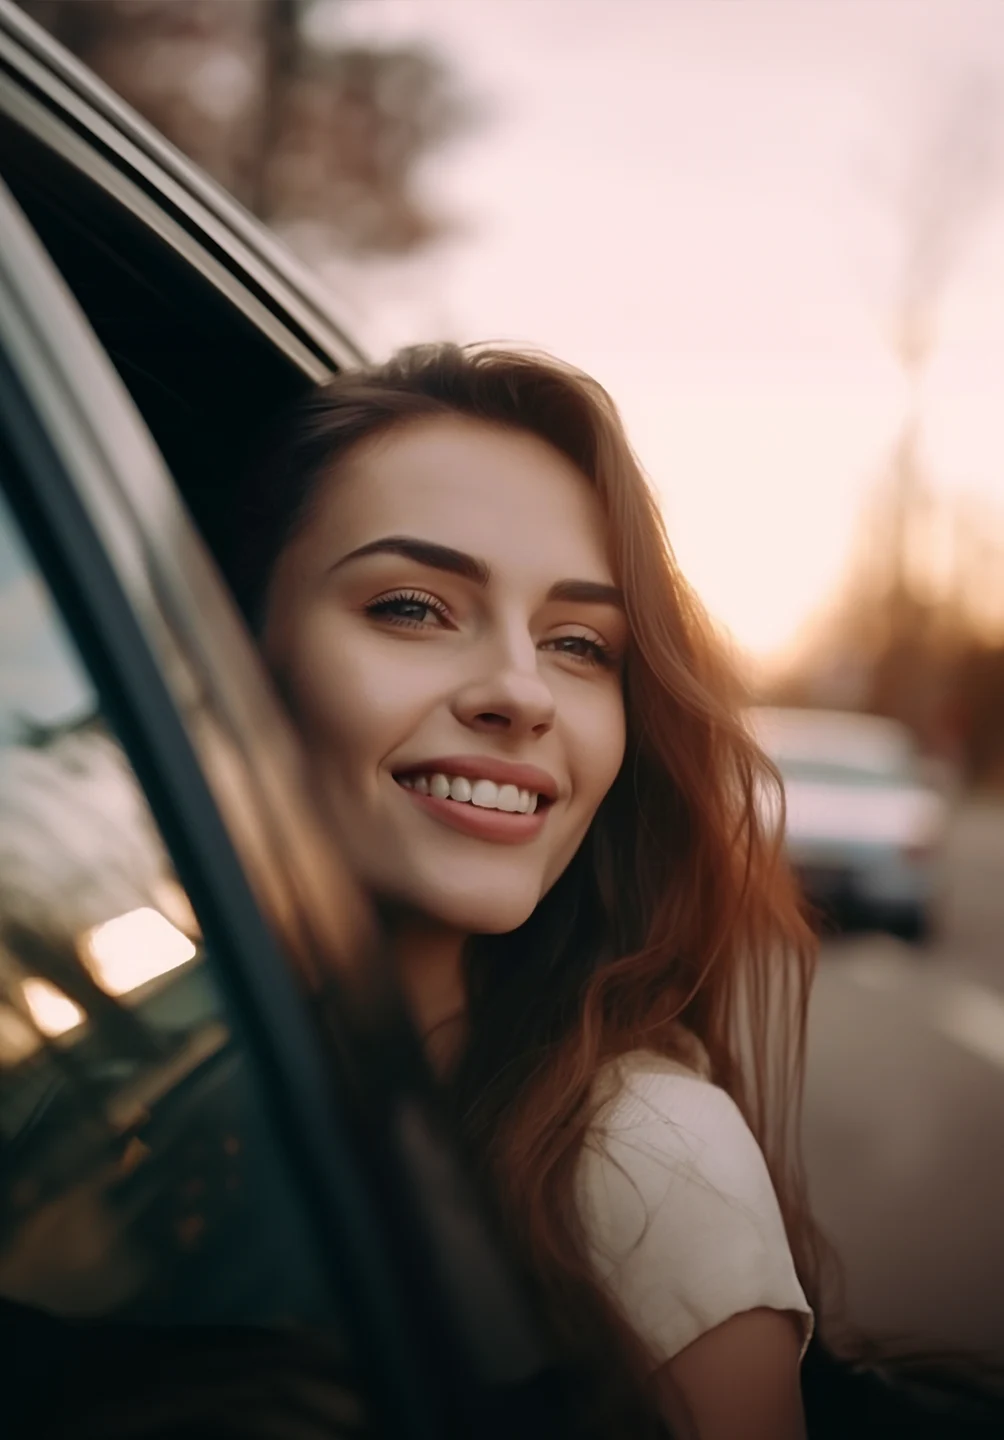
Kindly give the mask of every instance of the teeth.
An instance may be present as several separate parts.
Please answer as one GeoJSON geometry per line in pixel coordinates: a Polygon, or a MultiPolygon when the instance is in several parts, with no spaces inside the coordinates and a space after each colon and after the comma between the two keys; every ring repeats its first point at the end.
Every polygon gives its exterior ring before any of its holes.
{"type": "Polygon", "coordinates": [[[538,806],[538,795],[534,792],[509,784],[498,785],[494,782],[486,779],[472,781],[465,777],[452,777],[439,772],[429,775],[409,775],[400,777],[402,787],[421,795],[428,795],[440,799],[449,799],[458,803],[472,803],[478,808],[497,809],[506,813],[534,814],[538,806]]]}
{"type": "Polygon", "coordinates": [[[494,782],[484,779],[480,779],[475,781],[472,787],[471,801],[476,807],[492,809],[499,808],[499,788],[494,782]]]}

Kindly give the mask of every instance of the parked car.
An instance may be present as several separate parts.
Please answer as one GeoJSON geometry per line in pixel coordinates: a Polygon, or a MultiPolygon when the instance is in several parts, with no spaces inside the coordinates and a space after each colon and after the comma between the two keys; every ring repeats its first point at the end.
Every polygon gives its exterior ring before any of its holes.
{"type": "Polygon", "coordinates": [[[325,299],[276,241],[10,3],[0,0],[0,1379],[5,1437],[241,1435],[442,1437],[569,1434],[561,1369],[458,1158],[365,903],[343,871],[300,775],[296,745],[204,543],[225,545],[228,503],[268,421],[292,398],[360,356],[325,299]]]}
{"type": "Polygon", "coordinates": [[[912,941],[930,935],[936,919],[940,856],[946,820],[946,798],[927,781],[909,731],[895,721],[854,713],[761,707],[753,712],[753,724],[759,740],[780,771],[786,792],[786,848],[811,903],[836,922],[884,929],[912,941]]]}

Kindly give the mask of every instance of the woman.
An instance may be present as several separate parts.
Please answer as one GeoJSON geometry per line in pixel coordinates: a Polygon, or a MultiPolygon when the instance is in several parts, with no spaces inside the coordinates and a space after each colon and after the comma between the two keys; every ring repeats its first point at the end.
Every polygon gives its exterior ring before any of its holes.
{"type": "Polygon", "coordinates": [[[306,744],[317,790],[331,807],[348,861],[385,910],[406,995],[517,1247],[581,1369],[589,1411],[601,1433],[643,1435],[665,1423],[706,1440],[794,1440],[803,1433],[798,1366],[812,1328],[812,1234],[793,1146],[813,945],[780,853],[778,778],[743,727],[740,688],[703,612],[676,569],[655,503],[607,394],[592,380],[551,360],[496,350],[422,347],[370,371],[342,376],[313,396],[247,496],[224,565],[306,744]]]}

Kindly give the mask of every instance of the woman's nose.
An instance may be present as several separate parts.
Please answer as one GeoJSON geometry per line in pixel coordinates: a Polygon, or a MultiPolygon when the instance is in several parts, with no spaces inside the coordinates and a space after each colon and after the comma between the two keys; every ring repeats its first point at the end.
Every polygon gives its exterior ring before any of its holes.
{"type": "Polygon", "coordinates": [[[552,729],[555,718],[555,702],[552,692],[536,668],[536,650],[532,660],[500,659],[497,669],[460,689],[455,695],[452,707],[456,716],[464,725],[477,730],[506,732],[530,736],[542,736],[552,729]]]}

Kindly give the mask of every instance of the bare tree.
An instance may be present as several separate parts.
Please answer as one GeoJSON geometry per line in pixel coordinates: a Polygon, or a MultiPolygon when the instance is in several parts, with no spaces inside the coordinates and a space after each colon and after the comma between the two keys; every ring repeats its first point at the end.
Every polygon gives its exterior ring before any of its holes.
{"type": "Polygon", "coordinates": [[[936,345],[941,306],[975,233],[999,197],[1004,171],[999,87],[990,76],[975,73],[963,76],[945,95],[926,134],[898,178],[881,177],[881,191],[900,238],[887,330],[889,343],[905,381],[907,403],[898,436],[866,504],[847,584],[831,615],[825,639],[782,684],[782,691],[832,704],[825,677],[853,663],[862,680],[857,698],[863,707],[904,719],[923,732],[942,705],[960,656],[973,637],[974,587],[988,588],[988,536],[969,525],[963,508],[938,500],[930,481],[924,450],[923,387],[936,345]],[[952,532],[950,581],[940,596],[932,590],[928,541],[934,528],[947,522],[952,532]]]}
{"type": "MultiPolygon", "coordinates": [[[[889,584],[887,600],[890,649],[904,645],[926,612],[911,571],[911,553],[928,497],[922,446],[922,386],[937,339],[938,314],[947,289],[974,232],[997,199],[1002,172],[999,93],[988,75],[970,74],[956,84],[893,198],[905,242],[898,288],[892,311],[891,345],[907,384],[908,405],[889,471],[889,584]]],[[[965,555],[956,555],[956,575],[964,576],[968,568],[965,555]]]]}

